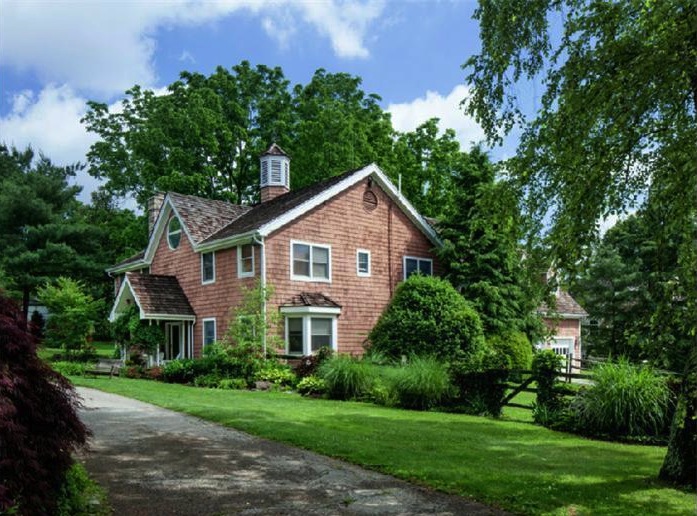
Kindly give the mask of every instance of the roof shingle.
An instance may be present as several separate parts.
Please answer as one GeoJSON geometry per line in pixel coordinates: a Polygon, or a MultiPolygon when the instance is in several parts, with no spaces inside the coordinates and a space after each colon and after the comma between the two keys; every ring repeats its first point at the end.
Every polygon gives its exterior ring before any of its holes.
{"type": "Polygon", "coordinates": [[[127,273],[126,277],[129,283],[142,311],[147,315],[165,315],[194,317],[195,313],[189,302],[176,277],[172,276],[127,273]]]}
{"type": "Polygon", "coordinates": [[[250,210],[249,206],[236,205],[226,201],[206,199],[199,197],[170,192],[168,194],[177,212],[180,216],[189,233],[197,244],[250,210]]]}
{"type": "Polygon", "coordinates": [[[588,315],[581,305],[567,292],[563,290],[558,290],[555,295],[555,305],[553,309],[551,309],[544,303],[538,308],[538,312],[542,314],[555,314],[570,315],[584,317],[588,315]]]}
{"type": "Polygon", "coordinates": [[[287,302],[282,305],[286,307],[290,306],[295,307],[318,307],[337,308],[341,308],[341,306],[326,295],[317,292],[313,293],[303,292],[294,296],[287,302]]]}

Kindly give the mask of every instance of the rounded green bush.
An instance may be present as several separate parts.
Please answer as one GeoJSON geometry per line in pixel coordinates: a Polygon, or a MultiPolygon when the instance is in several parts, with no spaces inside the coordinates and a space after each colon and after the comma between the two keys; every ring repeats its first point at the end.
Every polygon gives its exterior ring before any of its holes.
{"type": "Polygon", "coordinates": [[[369,335],[370,347],[371,352],[378,352],[392,358],[399,358],[404,355],[434,356],[448,360],[466,354],[475,354],[485,347],[481,321],[476,311],[447,281],[434,277],[413,275],[398,286],[395,295],[369,335]]]}
{"type": "Polygon", "coordinates": [[[533,357],[533,348],[528,338],[524,333],[516,331],[511,331],[502,334],[490,336],[487,340],[493,350],[506,358],[511,369],[524,370],[530,369],[533,357]]]}

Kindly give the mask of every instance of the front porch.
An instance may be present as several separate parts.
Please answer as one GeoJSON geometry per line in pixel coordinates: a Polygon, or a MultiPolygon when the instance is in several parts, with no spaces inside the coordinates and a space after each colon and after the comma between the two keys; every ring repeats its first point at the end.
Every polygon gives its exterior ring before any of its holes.
{"type": "MultiPolygon", "coordinates": [[[[150,342],[149,351],[144,354],[148,367],[161,365],[171,360],[194,357],[194,329],[196,318],[194,311],[175,277],[132,273],[127,273],[116,297],[110,316],[113,323],[119,316],[132,310],[136,306],[139,319],[149,327],[155,327],[157,330],[147,332],[152,336],[157,336],[156,342],[150,342]]],[[[127,353],[127,349],[122,349],[123,357],[127,353]]]]}

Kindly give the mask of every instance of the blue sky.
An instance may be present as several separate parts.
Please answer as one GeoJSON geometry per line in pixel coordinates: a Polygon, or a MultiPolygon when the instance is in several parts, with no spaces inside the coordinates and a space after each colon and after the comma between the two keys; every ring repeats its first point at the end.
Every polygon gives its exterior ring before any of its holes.
{"type": "MultiPolygon", "coordinates": [[[[117,105],[125,89],[135,84],[162,90],[184,70],[210,74],[218,64],[228,68],[242,61],[281,67],[292,84],[307,83],[317,68],[361,76],[364,91],[382,96],[382,107],[391,113],[396,130],[408,131],[432,116],[441,118],[441,126],[454,128],[464,148],[483,137],[480,127],[463,113],[458,104],[467,93],[461,64],[479,50],[478,27],[472,16],[477,3],[472,0],[434,1],[362,0],[307,0],[303,1],[229,0],[225,1],[67,0],[0,0],[0,141],[20,147],[30,144],[60,164],[82,161],[95,136],[88,134],[79,122],[88,99],[117,105]]],[[[96,186],[95,180],[83,174],[76,180],[84,187],[83,200],[96,186]]],[[[514,141],[510,140],[504,148],[491,150],[495,160],[512,154],[514,141]]]]}

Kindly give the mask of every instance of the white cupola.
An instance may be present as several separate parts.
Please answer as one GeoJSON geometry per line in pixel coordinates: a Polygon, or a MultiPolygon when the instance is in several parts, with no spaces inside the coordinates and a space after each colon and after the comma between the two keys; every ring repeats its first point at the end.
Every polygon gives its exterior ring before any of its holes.
{"type": "Polygon", "coordinates": [[[289,191],[290,179],[290,157],[274,142],[260,157],[260,182],[261,202],[265,202],[270,200],[289,191]]]}

